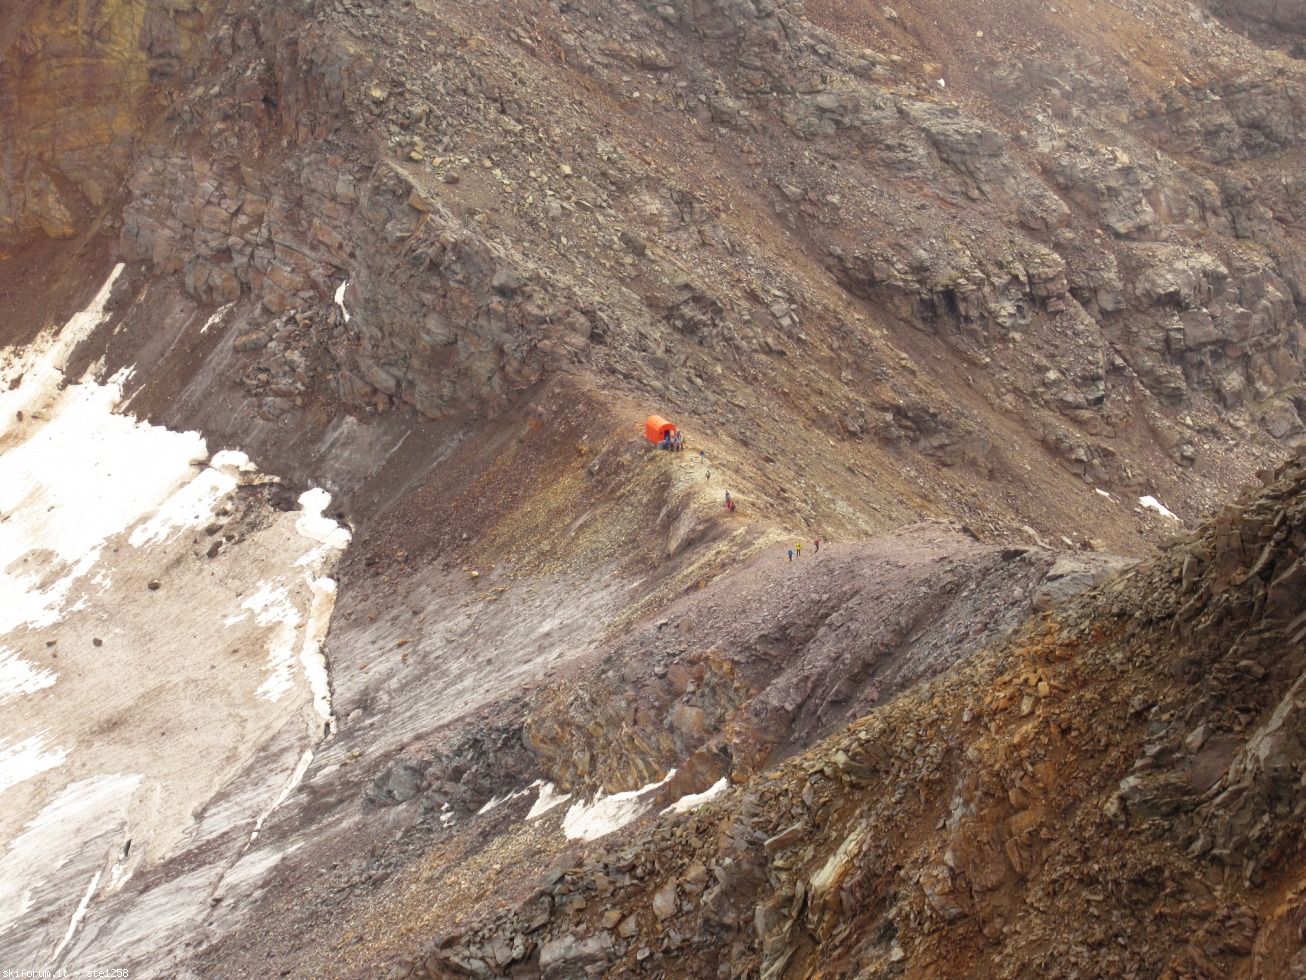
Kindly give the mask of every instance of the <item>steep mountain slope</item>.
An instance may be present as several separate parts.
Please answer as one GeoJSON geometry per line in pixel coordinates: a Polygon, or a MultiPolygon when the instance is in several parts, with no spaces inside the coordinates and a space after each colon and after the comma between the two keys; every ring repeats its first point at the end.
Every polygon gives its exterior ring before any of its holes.
{"type": "MultiPolygon", "coordinates": [[[[758,491],[808,485],[802,502],[767,501],[776,517],[851,530],[891,526],[860,500],[905,513],[961,514],[995,529],[1026,523],[1057,534],[1071,525],[1126,551],[1134,548],[1090,488],[1157,494],[1180,514],[1197,514],[1246,473],[1246,449],[1265,431],[1290,443],[1306,434],[1298,410],[1301,276],[1293,242],[1302,75],[1295,65],[1167,4],[1048,12],[982,6],[960,19],[930,8],[811,7],[809,22],[783,4],[584,8],[244,3],[170,14],[176,25],[205,23],[207,40],[173,56],[160,110],[135,114],[152,135],[122,172],[126,193],[107,204],[120,251],[145,274],[176,276],[124,316],[168,337],[143,351],[134,339],[116,357],[139,365],[140,408],[232,440],[266,442],[282,457],[338,410],[405,411],[415,420],[499,412],[560,371],[679,416],[700,441],[772,458],[758,491]],[[225,339],[196,344],[189,300],[225,305],[225,339]],[[347,279],[348,325],[330,300],[347,279]],[[209,351],[241,336],[236,359],[209,351]]],[[[51,163],[75,173],[75,158],[55,147],[51,163]]],[[[11,92],[40,88],[18,71],[11,92]]]]}
{"type": "Polygon", "coordinates": [[[669,813],[585,850],[547,876],[530,896],[458,929],[443,927],[407,976],[564,976],[594,973],[675,976],[1298,976],[1306,966],[1303,950],[1302,775],[1306,757],[1302,694],[1306,631],[1306,467],[1300,459],[1271,476],[1260,493],[1224,508],[1199,530],[1021,632],[850,725],[842,732],[691,812],[669,813]]]}
{"type": "MultiPolygon", "coordinates": [[[[307,679],[296,687],[294,735],[262,742],[155,838],[127,819],[2,923],[40,966],[128,966],[141,975],[374,975],[440,935],[430,970],[683,970],[841,971],[954,968],[971,955],[999,974],[1037,966],[1034,942],[1078,956],[1098,941],[1055,920],[1060,884],[1041,891],[1054,806],[1066,808],[1065,900],[1102,894],[1105,936],[1137,939],[1119,969],[1225,970],[1247,943],[1176,951],[1142,870],[1161,844],[1127,821],[1150,806],[1144,778],[1101,818],[1127,823],[1125,899],[1087,879],[1108,855],[1096,807],[1167,711],[1216,718],[1197,743],[1225,748],[1263,713],[1289,674],[1249,694],[1232,682],[1182,712],[1160,688],[1222,652],[1185,637],[1145,653],[1171,600],[1216,613],[1231,587],[1197,541],[1103,587],[1106,573],[1172,536],[1306,438],[1302,163],[1306,90],[1294,12],[1249,1],[1205,8],[1177,0],[978,3],[732,0],[446,3],[441,0],[25,0],[0,11],[0,333],[7,386],[24,397],[26,345],[88,304],[119,262],[98,328],[58,365],[64,381],[113,379],[119,411],[247,453],[278,486],[228,502],[253,527],[302,525],[279,513],[310,487],[324,488],[353,539],[313,574],[339,581],[325,653],[332,707],[321,726],[307,679]],[[636,941],[601,905],[652,901],[653,858],[611,859],[572,832],[615,805],[624,817],[735,785],[715,809],[647,830],[659,868],[682,876],[657,941],[636,941]],[[452,928],[532,897],[544,877],[549,913],[513,952],[523,916],[452,928]],[[684,428],[688,452],[652,452],[640,424],[654,410],[684,428]],[[975,819],[1003,838],[943,863],[942,837],[975,819]],[[1013,674],[1075,634],[1084,652],[1025,685],[1013,674]],[[1066,770],[1048,773],[1015,730],[1052,713],[1072,726],[1030,730],[1066,770]],[[524,820],[535,779],[574,797],[569,808],[524,820]],[[799,819],[803,858],[748,843],[799,819]],[[1087,587],[1111,589],[1121,620],[1066,599],[1087,587]],[[1091,698],[1106,707],[1090,751],[1062,746],[1087,732],[1091,698]],[[1056,617],[1012,646],[998,642],[1034,612],[1056,617]],[[741,856],[726,866],[716,831],[734,819],[741,856]],[[851,860],[862,870],[844,899],[835,886],[851,860]],[[739,931],[760,902],[756,943],[739,931]]],[[[156,554],[185,582],[241,567],[240,542],[200,523],[156,554]]],[[[59,682],[0,733],[0,759],[61,711],[77,661],[40,666],[59,682]]],[[[1273,878],[1221,886],[1253,912],[1248,938],[1269,921],[1273,878]]],[[[33,663],[54,635],[25,625],[0,639],[33,663]]],[[[1200,892],[1222,837],[1174,872],[1200,892]]],[[[179,621],[173,643],[192,653],[226,635],[179,621]]],[[[50,420],[17,414],[0,447],[10,453],[50,420]]],[[[1249,543],[1275,520],[1224,512],[1249,543]]],[[[1174,923],[1216,914],[1195,897],[1174,923]]],[[[1292,564],[1291,533],[1264,560],[1292,564]]]]}

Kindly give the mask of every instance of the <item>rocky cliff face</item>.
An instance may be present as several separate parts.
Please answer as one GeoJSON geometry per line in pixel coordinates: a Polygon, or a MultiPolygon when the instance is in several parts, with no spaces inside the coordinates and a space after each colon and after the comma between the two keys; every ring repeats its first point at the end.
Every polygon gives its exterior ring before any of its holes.
{"type": "Polygon", "coordinates": [[[115,0],[93,3],[62,3],[39,0],[8,5],[0,20],[0,142],[0,255],[6,255],[38,236],[68,240],[87,230],[99,217],[120,207],[120,184],[127,170],[137,163],[140,142],[176,83],[193,75],[198,54],[207,44],[206,30],[215,4],[204,0],[115,0]]]}
{"type": "MultiPolygon", "coordinates": [[[[797,378],[835,371],[818,404],[793,405],[799,424],[888,446],[905,439],[929,459],[992,469],[993,404],[1014,412],[1071,471],[1100,486],[1133,488],[1149,465],[1115,441],[1130,427],[1183,468],[1246,425],[1292,446],[1306,435],[1295,390],[1301,371],[1303,279],[1290,164],[1302,142],[1302,74],[1187,13],[1175,26],[1188,49],[1155,35],[1168,7],[1042,25],[1047,33],[1032,43],[1008,19],[979,16],[951,59],[980,58],[991,83],[972,89],[939,59],[945,38],[924,31],[928,9],[894,16],[867,9],[867,28],[891,53],[856,45],[834,12],[777,5],[613,6],[620,28],[609,33],[599,11],[538,7],[522,20],[410,6],[246,3],[210,32],[208,70],[178,94],[158,124],[171,138],[153,143],[132,162],[120,241],[124,256],[180,278],[202,304],[252,301],[269,315],[310,316],[329,360],[314,386],[362,411],[412,407],[423,418],[442,418],[471,406],[498,414],[544,376],[575,367],[642,386],[656,378],[683,411],[715,411],[735,424],[793,398],[758,386],[778,369],[797,378]],[[921,344],[967,363],[969,393],[928,368],[915,378],[895,366],[921,344]],[[724,376],[703,355],[725,347],[737,362],[724,376]],[[345,281],[349,323],[330,300],[345,281]]],[[[294,410],[292,386],[249,386],[265,419],[294,410]]]]}

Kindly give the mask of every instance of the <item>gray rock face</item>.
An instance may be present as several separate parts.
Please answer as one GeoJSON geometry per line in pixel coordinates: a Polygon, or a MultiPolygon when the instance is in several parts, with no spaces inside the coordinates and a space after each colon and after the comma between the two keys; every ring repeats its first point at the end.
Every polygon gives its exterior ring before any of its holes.
{"type": "Polygon", "coordinates": [[[883,245],[870,245],[852,256],[838,256],[839,273],[850,290],[890,306],[904,319],[942,334],[959,334],[981,346],[1006,338],[1011,332],[1025,329],[1041,314],[1062,312],[1066,306],[1068,288],[1065,276],[1065,263],[1057,254],[1024,239],[1012,237],[1003,243],[1003,250],[995,252],[990,241],[984,249],[957,242],[932,242],[907,254],[883,245]]]}
{"type": "Polygon", "coordinates": [[[592,968],[605,964],[612,947],[611,935],[604,933],[578,939],[572,932],[541,945],[539,953],[539,966],[544,980],[579,980],[594,975],[592,968]]]}
{"type": "Polygon", "coordinates": [[[1210,255],[1160,244],[1137,245],[1121,251],[1125,277],[1132,285],[1127,303],[1135,315],[1109,323],[1105,331],[1145,383],[1156,394],[1167,399],[1184,399],[1189,388],[1205,392],[1226,407],[1238,407],[1250,396],[1262,399],[1298,375],[1301,368],[1284,352],[1285,341],[1293,345],[1300,331],[1292,289],[1268,263],[1240,263],[1232,268],[1210,255]]]}
{"type": "Polygon", "coordinates": [[[414,760],[400,760],[383,771],[375,778],[369,798],[375,802],[385,805],[406,802],[416,797],[421,790],[425,781],[425,766],[414,760]]]}
{"type": "Polygon", "coordinates": [[[1111,575],[1129,563],[1111,556],[1087,555],[1060,556],[1048,571],[1035,596],[1034,609],[1046,611],[1103,582],[1111,575]]]}
{"type": "Polygon", "coordinates": [[[1274,29],[1302,33],[1306,33],[1306,10],[1301,5],[1285,0],[1224,0],[1222,7],[1228,13],[1236,14],[1274,29]]]}

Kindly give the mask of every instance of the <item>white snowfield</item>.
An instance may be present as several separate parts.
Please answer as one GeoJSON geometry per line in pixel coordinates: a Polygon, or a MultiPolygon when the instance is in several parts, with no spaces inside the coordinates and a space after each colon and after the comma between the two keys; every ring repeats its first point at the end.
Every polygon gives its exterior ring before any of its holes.
{"type": "Polygon", "coordinates": [[[0,946],[9,967],[82,969],[104,965],[105,950],[131,937],[98,931],[99,906],[141,870],[200,840],[241,827],[244,844],[217,878],[178,892],[161,915],[201,919],[223,874],[231,875],[259,827],[304,777],[316,743],[334,727],[323,646],[335,599],[332,569],[350,533],[324,514],[331,497],[316,488],[300,496],[302,512],[279,513],[257,499],[237,499],[268,479],[239,451],[210,452],[198,432],[177,433],[121,414],[129,373],[69,380],[63,374],[74,348],[100,325],[118,267],[87,309],[23,349],[0,350],[0,799],[0,946]],[[250,762],[261,755],[272,759],[261,782],[248,786],[250,762]],[[246,773],[236,804],[218,802],[235,775],[246,773]],[[240,523],[253,510],[259,520],[240,523]]]}

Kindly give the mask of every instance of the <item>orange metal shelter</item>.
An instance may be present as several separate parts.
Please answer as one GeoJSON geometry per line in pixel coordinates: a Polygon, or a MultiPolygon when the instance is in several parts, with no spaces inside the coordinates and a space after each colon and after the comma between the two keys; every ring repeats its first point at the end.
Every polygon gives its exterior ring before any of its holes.
{"type": "Polygon", "coordinates": [[[676,426],[658,415],[651,415],[646,420],[646,438],[653,443],[658,443],[662,441],[665,433],[669,431],[674,435],[676,431],[676,426]]]}

